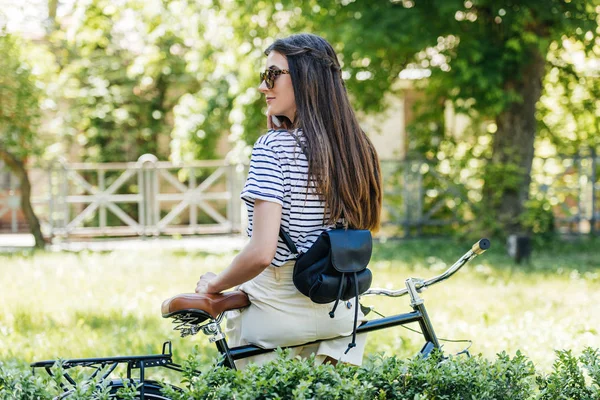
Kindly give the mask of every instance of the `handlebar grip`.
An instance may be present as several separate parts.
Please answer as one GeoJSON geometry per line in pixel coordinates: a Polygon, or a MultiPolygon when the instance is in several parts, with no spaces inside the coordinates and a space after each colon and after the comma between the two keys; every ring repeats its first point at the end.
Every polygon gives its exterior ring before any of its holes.
{"type": "Polygon", "coordinates": [[[473,245],[471,249],[475,254],[479,255],[486,251],[486,250],[490,248],[490,242],[487,238],[483,238],[473,245]]]}

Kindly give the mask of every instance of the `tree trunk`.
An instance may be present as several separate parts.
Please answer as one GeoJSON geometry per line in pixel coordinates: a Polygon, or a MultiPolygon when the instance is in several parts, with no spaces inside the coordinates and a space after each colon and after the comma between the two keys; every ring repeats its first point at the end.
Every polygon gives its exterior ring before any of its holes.
{"type": "Polygon", "coordinates": [[[522,101],[512,103],[496,118],[497,130],[494,136],[491,162],[486,168],[484,191],[484,203],[488,208],[490,215],[496,223],[495,230],[501,230],[504,234],[523,233],[523,228],[520,217],[525,208],[525,203],[529,197],[530,176],[534,152],[534,141],[536,133],[536,105],[541,96],[542,82],[545,70],[545,60],[543,55],[535,48],[531,53],[530,63],[524,67],[520,78],[507,83],[507,88],[512,88],[522,97],[522,101]]]}
{"type": "Polygon", "coordinates": [[[40,223],[32,207],[30,199],[31,195],[31,187],[27,172],[23,161],[20,160],[12,154],[4,149],[0,148],[0,157],[17,178],[20,182],[21,196],[21,207],[31,232],[35,239],[35,247],[43,249],[45,246],[45,241],[41,231],[40,223]]]}
{"type": "Polygon", "coordinates": [[[46,31],[48,35],[49,34],[53,32],[58,26],[56,19],[58,4],[58,0],[49,0],[47,1],[48,11],[47,27],[46,31]]]}

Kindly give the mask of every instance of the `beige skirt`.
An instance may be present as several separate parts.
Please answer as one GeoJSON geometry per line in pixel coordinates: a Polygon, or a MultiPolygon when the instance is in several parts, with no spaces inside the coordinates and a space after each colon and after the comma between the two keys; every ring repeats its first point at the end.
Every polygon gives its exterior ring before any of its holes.
{"type": "MultiPolygon", "coordinates": [[[[272,348],[294,346],[322,339],[330,339],[319,343],[291,348],[291,355],[305,357],[315,353],[317,362],[323,362],[327,356],[340,361],[361,366],[367,334],[357,335],[356,346],[344,354],[350,342],[353,328],[355,300],[339,303],[333,319],[329,315],[334,303],[324,304],[316,304],[297,290],[292,281],[294,262],[291,261],[280,267],[267,267],[260,275],[238,287],[248,295],[252,304],[241,310],[227,311],[226,333],[230,347],[252,344],[264,348],[272,348]]],[[[236,366],[243,369],[248,362],[261,364],[276,357],[274,352],[236,361],[236,366]]],[[[358,325],[365,319],[359,308],[358,325]]]]}

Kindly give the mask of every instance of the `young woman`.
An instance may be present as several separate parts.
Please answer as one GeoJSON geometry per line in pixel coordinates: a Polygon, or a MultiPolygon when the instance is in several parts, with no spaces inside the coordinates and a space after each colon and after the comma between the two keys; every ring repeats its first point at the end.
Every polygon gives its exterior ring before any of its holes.
{"type": "MultiPolygon", "coordinates": [[[[356,341],[357,346],[346,354],[349,337],[353,330],[355,301],[347,302],[336,310],[334,320],[329,315],[333,304],[316,304],[299,292],[292,283],[294,256],[279,237],[280,226],[289,234],[299,251],[306,252],[322,232],[341,222],[352,228],[376,230],[379,226],[382,195],[378,157],[372,144],[360,127],[348,99],[336,53],[326,40],[313,34],[298,34],[276,41],[266,49],[267,67],[261,78],[259,89],[266,97],[268,132],[257,140],[253,149],[248,177],[241,196],[248,208],[248,234],[251,240],[220,275],[208,273],[201,276],[196,288],[196,293],[217,293],[237,286],[249,295],[252,305],[240,311],[229,312],[227,330],[230,346],[253,344],[267,348],[297,345],[321,339],[330,339],[315,345],[294,349],[298,355],[316,354],[318,360],[342,361],[361,365],[366,337],[359,335],[356,341]]],[[[260,362],[270,356],[266,355],[252,361],[260,362]]]]}

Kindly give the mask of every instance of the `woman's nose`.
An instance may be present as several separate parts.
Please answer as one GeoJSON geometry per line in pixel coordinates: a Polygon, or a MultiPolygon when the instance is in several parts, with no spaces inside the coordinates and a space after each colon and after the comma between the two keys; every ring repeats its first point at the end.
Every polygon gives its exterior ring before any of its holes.
{"type": "Polygon", "coordinates": [[[264,93],[266,93],[268,90],[268,88],[266,84],[265,80],[262,80],[260,86],[259,84],[258,90],[264,93]]]}

